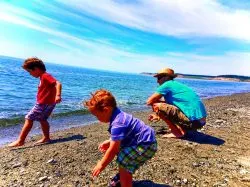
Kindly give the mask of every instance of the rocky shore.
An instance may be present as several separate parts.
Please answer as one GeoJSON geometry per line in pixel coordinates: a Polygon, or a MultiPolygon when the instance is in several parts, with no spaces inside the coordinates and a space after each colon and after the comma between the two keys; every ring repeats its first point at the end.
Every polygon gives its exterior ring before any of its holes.
{"type": "MultiPolygon", "coordinates": [[[[208,99],[204,101],[208,111],[207,125],[201,131],[194,133],[190,133],[186,138],[180,139],[165,139],[160,136],[169,130],[163,122],[153,123],[148,123],[147,118],[149,112],[136,112],[134,115],[154,127],[157,134],[158,146],[158,151],[154,158],[136,172],[134,176],[135,181],[134,186],[144,187],[173,187],[177,186],[194,187],[220,187],[224,186],[241,187],[246,187],[250,185],[250,93],[244,94],[237,94],[230,96],[208,99]]],[[[107,186],[110,177],[116,174],[116,165],[113,161],[95,180],[91,176],[92,169],[98,160],[102,157],[97,148],[98,144],[109,137],[107,130],[108,125],[99,123],[92,125],[60,131],[52,134],[53,141],[49,144],[34,146],[34,142],[41,137],[37,136],[33,137],[22,147],[13,149],[5,148],[0,148],[0,186],[3,187],[25,186],[30,187],[44,187],[51,186],[56,187],[107,186]]]]}

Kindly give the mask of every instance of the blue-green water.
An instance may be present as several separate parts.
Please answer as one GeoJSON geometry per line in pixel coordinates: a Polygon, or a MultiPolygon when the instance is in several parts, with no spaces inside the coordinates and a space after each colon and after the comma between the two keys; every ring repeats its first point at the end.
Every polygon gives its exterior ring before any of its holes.
{"type": "MultiPolygon", "coordinates": [[[[120,107],[126,110],[132,110],[145,109],[147,108],[145,104],[147,98],[153,93],[157,86],[155,78],[146,75],[121,73],[96,70],[46,63],[47,71],[59,80],[63,86],[62,96],[63,100],[60,104],[58,104],[54,112],[55,115],[64,116],[72,116],[86,113],[82,106],[82,101],[88,98],[91,92],[93,92],[98,89],[103,88],[110,90],[115,96],[120,107]]],[[[40,80],[30,76],[26,71],[24,71],[21,67],[23,60],[9,57],[0,57],[0,123],[5,123],[8,119],[8,124],[20,122],[14,119],[23,119],[24,115],[30,110],[35,103],[36,100],[37,86],[40,80]]],[[[214,81],[189,79],[178,79],[179,81],[184,83],[193,88],[202,98],[206,98],[224,95],[230,95],[235,93],[250,92],[250,83],[214,81]]]]}
{"type": "MultiPolygon", "coordinates": [[[[113,72],[104,71],[73,67],[46,63],[47,71],[59,80],[63,86],[62,97],[63,99],[61,103],[57,105],[53,115],[49,120],[52,132],[62,129],[88,124],[96,120],[93,116],[89,115],[82,107],[82,101],[89,98],[90,93],[98,89],[103,88],[110,90],[115,96],[120,107],[124,110],[128,111],[149,109],[145,104],[148,97],[153,93],[157,86],[155,78],[140,74],[133,74],[113,72]]],[[[9,57],[0,56],[0,128],[0,145],[12,141],[16,139],[22,127],[22,121],[26,113],[32,108],[36,101],[36,96],[39,79],[33,78],[21,68],[23,60],[9,57]]],[[[250,92],[250,83],[214,81],[191,79],[177,79],[182,82],[193,88],[202,98],[209,98],[217,96],[228,95],[236,93],[250,92]]],[[[39,124],[35,123],[30,135],[41,133],[39,124]]]]}

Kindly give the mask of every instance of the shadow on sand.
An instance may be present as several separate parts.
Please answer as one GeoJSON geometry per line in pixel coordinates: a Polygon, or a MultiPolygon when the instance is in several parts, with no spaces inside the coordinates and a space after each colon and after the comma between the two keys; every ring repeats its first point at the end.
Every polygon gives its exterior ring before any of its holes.
{"type": "Polygon", "coordinates": [[[164,184],[158,184],[153,182],[149,180],[142,180],[140,181],[133,181],[133,187],[171,187],[171,186],[164,184]]]}
{"type": "Polygon", "coordinates": [[[83,136],[79,134],[77,135],[73,135],[68,137],[55,139],[53,140],[51,140],[49,144],[59,143],[75,140],[77,141],[85,139],[86,137],[83,136]]]}
{"type": "Polygon", "coordinates": [[[216,145],[218,146],[224,144],[225,141],[222,139],[206,134],[202,133],[203,132],[193,131],[189,131],[182,139],[189,141],[195,142],[201,144],[207,144],[216,145]]]}
{"type": "Polygon", "coordinates": [[[30,146],[19,147],[15,147],[10,150],[18,150],[32,148],[39,146],[42,146],[50,144],[61,143],[76,140],[74,141],[79,141],[84,139],[87,138],[79,134],[78,135],[74,135],[67,137],[62,138],[54,139],[47,143],[38,144],[28,145],[30,146]]]}

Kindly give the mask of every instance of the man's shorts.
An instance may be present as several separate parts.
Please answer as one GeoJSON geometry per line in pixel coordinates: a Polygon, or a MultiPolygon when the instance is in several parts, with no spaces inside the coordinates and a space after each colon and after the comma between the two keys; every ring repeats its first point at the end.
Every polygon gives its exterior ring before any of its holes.
{"type": "Polygon", "coordinates": [[[35,104],[35,105],[29,112],[25,117],[25,119],[28,119],[34,121],[43,121],[47,120],[51,113],[55,107],[56,104],[35,104]]]}
{"type": "Polygon", "coordinates": [[[200,120],[198,120],[190,121],[181,110],[177,107],[173,105],[171,105],[164,103],[160,103],[159,108],[158,114],[161,118],[163,117],[165,118],[174,124],[176,124],[178,125],[185,130],[196,130],[202,128],[205,124],[207,122],[200,120]]]}
{"type": "Polygon", "coordinates": [[[133,146],[129,147],[121,148],[120,152],[118,153],[116,162],[118,163],[118,166],[125,169],[129,172],[133,174],[137,169],[145,163],[145,162],[153,157],[157,150],[157,144],[156,142],[148,145],[143,145],[133,146]]]}

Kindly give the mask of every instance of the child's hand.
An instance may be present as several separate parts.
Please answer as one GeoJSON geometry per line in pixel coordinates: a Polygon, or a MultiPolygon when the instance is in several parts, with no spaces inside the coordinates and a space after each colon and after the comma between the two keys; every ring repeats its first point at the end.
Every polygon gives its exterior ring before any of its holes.
{"type": "Polygon", "coordinates": [[[61,101],[61,96],[59,95],[58,94],[55,98],[55,103],[60,103],[61,101]]]}
{"type": "Polygon", "coordinates": [[[105,141],[101,143],[98,147],[99,151],[103,153],[105,153],[109,147],[110,145],[110,140],[105,140],[105,141]]]}
{"type": "Polygon", "coordinates": [[[148,116],[148,120],[152,122],[157,122],[161,119],[160,118],[157,114],[151,114],[148,116]]]}
{"type": "Polygon", "coordinates": [[[102,164],[100,163],[102,162],[98,162],[96,166],[94,168],[92,172],[92,176],[95,177],[96,177],[101,173],[104,168],[102,164]]]}

